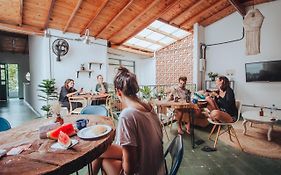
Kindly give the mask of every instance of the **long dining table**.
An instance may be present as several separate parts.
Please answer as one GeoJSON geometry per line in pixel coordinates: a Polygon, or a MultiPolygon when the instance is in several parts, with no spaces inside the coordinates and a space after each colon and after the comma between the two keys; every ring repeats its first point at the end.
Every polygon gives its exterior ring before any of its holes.
{"type": "Polygon", "coordinates": [[[179,101],[175,102],[176,101],[160,100],[155,100],[155,102],[154,102],[157,106],[157,108],[173,108],[175,110],[180,110],[182,113],[183,116],[183,113],[188,113],[190,117],[191,129],[190,133],[191,137],[191,140],[192,148],[195,148],[195,144],[194,127],[194,110],[199,109],[197,104],[194,104],[190,102],[183,101],[179,101]]]}
{"type": "Polygon", "coordinates": [[[86,94],[75,95],[77,96],[73,96],[71,97],[75,99],[75,98],[79,99],[84,98],[87,100],[87,105],[91,105],[92,101],[106,100],[105,99],[110,95],[108,94],[94,94],[94,95],[90,93],[84,93],[86,94]]]}
{"type": "Polygon", "coordinates": [[[51,118],[47,119],[43,118],[33,120],[20,126],[6,131],[0,132],[0,149],[4,149],[8,151],[12,148],[22,145],[31,144],[31,145],[28,149],[17,155],[11,156],[6,155],[0,159],[0,175],[5,174],[9,175],[16,174],[26,175],[41,174],[69,174],[77,171],[93,161],[101,155],[113,142],[115,135],[115,129],[113,120],[110,118],[105,116],[85,115],[75,115],[64,117],[64,123],[75,123],[76,120],[81,119],[89,119],[88,127],[98,124],[104,124],[109,126],[113,129],[105,136],[90,140],[84,140],[75,135],[70,138],[78,140],[78,144],[66,150],[50,148],[57,141],[49,139],[39,139],[39,127],[51,123],[55,118],[51,118]]]}

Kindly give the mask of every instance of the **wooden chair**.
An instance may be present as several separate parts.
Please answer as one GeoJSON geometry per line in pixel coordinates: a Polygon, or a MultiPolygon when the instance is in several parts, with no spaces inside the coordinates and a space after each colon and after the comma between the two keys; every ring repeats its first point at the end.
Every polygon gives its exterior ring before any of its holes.
{"type": "Polygon", "coordinates": [[[236,121],[232,123],[222,123],[216,122],[208,118],[208,121],[214,125],[212,129],[208,138],[210,141],[211,139],[211,137],[214,132],[217,126],[218,128],[213,148],[214,147],[215,149],[219,136],[226,132],[228,133],[229,137],[229,139],[233,142],[232,138],[231,136],[235,137],[241,150],[243,151],[243,148],[242,148],[236,133],[233,127],[233,123],[234,124],[239,121],[241,111],[241,107],[242,107],[241,101],[237,100],[236,101],[236,106],[238,110],[238,117],[236,121]],[[222,132],[221,131],[221,127],[223,126],[227,128],[222,132]]]}
{"type": "Polygon", "coordinates": [[[72,115],[74,114],[75,116],[75,114],[78,115],[80,114],[82,109],[87,106],[87,99],[83,97],[73,96],[72,96],[67,99],[69,99],[69,103],[70,107],[69,114],[72,115]],[[78,105],[79,104],[81,105],[78,105]],[[80,107],[77,107],[78,106],[80,107]]]}
{"type": "Polygon", "coordinates": [[[106,99],[106,107],[108,111],[108,115],[114,119],[118,120],[118,117],[121,112],[121,104],[119,100],[116,96],[112,95],[110,97],[109,95],[106,99]]]}

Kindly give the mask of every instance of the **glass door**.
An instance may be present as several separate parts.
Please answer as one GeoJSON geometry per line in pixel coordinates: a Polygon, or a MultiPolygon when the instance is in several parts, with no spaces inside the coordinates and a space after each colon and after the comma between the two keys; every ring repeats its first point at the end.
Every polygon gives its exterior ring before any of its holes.
{"type": "Polygon", "coordinates": [[[0,63],[0,100],[3,101],[7,101],[7,87],[6,83],[7,81],[7,77],[6,64],[2,63],[0,63]]]}

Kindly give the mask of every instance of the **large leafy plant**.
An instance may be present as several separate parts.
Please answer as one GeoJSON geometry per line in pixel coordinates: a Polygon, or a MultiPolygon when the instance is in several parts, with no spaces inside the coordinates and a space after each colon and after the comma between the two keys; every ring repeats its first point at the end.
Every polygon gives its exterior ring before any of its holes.
{"type": "Polygon", "coordinates": [[[58,98],[58,94],[56,90],[55,83],[55,79],[44,79],[46,80],[42,80],[42,82],[38,85],[39,89],[38,90],[42,93],[37,96],[40,98],[38,99],[46,102],[46,104],[41,107],[41,110],[45,111],[48,118],[51,114],[51,108],[50,101],[59,99],[58,98]]]}
{"type": "Polygon", "coordinates": [[[140,90],[142,97],[143,98],[147,100],[148,100],[152,97],[151,93],[152,95],[152,89],[148,86],[142,86],[144,87],[140,88],[140,90]]]}

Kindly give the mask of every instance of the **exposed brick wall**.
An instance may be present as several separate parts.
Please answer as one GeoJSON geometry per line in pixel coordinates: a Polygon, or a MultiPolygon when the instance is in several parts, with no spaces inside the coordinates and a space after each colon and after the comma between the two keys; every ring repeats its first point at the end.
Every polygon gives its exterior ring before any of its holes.
{"type": "Polygon", "coordinates": [[[173,84],[178,82],[178,78],[181,76],[186,76],[187,78],[187,83],[192,83],[193,73],[193,35],[191,34],[185,38],[166,47],[156,52],[156,84],[173,84]]]}

